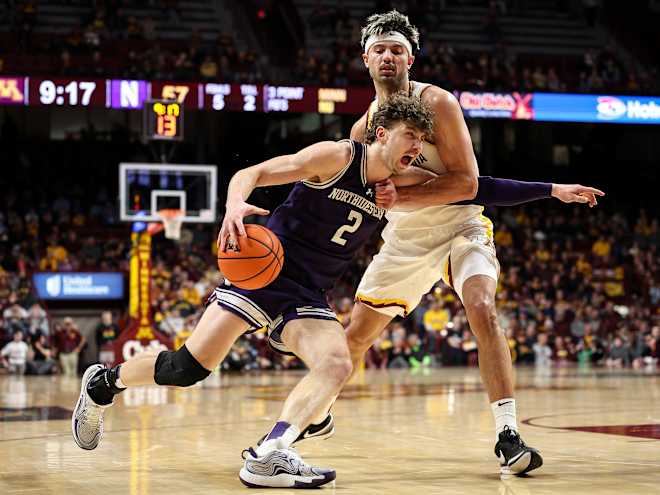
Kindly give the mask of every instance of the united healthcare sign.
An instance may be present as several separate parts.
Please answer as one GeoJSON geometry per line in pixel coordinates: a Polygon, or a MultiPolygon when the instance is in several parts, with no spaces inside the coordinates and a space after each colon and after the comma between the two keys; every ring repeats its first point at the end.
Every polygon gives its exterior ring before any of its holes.
{"type": "Polygon", "coordinates": [[[534,120],[543,121],[563,121],[609,123],[642,124],[660,124],[660,97],[592,95],[539,93],[533,93],[534,120]]]}
{"type": "Polygon", "coordinates": [[[39,298],[47,300],[97,300],[124,299],[124,278],[122,273],[38,273],[33,276],[33,283],[39,298]]]}

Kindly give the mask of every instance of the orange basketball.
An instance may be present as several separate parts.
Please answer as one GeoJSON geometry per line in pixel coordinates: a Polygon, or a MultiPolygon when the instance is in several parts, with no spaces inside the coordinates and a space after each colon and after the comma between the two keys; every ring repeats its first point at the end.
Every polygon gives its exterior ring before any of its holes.
{"type": "Polygon", "coordinates": [[[265,287],[273,281],[279,275],[284,262],[282,245],[276,235],[270,230],[262,226],[254,224],[245,224],[247,237],[239,237],[240,251],[229,250],[218,253],[218,267],[225,278],[234,285],[240,288],[253,290],[265,287]]]}

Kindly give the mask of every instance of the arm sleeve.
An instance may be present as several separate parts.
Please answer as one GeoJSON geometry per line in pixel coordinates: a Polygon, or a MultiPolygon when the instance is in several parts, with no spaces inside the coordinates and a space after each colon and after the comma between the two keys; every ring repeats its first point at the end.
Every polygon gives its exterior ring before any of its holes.
{"type": "Polygon", "coordinates": [[[552,183],[534,182],[530,182],[507,179],[496,178],[489,176],[478,176],[478,189],[477,194],[474,199],[454,203],[459,205],[466,204],[476,204],[486,206],[510,206],[529,202],[541,199],[551,198],[552,189],[552,183]]]}

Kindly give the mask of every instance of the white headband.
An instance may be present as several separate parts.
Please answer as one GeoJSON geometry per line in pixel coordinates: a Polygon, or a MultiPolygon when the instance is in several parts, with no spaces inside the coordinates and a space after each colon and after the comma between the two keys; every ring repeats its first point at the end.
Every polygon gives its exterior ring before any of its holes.
{"type": "Polygon", "coordinates": [[[404,46],[408,51],[409,55],[412,55],[413,53],[412,45],[404,35],[399,32],[395,31],[391,31],[380,35],[371,35],[365,43],[365,53],[368,53],[370,48],[376,43],[381,42],[391,42],[398,43],[404,46]]]}

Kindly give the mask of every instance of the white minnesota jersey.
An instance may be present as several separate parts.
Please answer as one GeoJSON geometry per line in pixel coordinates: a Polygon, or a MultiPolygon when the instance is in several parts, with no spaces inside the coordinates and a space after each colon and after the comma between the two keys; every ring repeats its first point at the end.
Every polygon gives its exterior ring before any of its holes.
{"type": "MultiPolygon", "coordinates": [[[[383,237],[390,235],[393,230],[416,229],[421,229],[457,224],[468,223],[472,220],[479,220],[483,209],[480,205],[443,205],[441,206],[431,206],[411,211],[400,211],[395,208],[387,213],[386,217],[389,222],[383,237]]],[[[416,158],[412,165],[426,169],[438,174],[446,173],[447,169],[440,158],[435,144],[424,140],[422,153],[416,158]]],[[[422,92],[431,84],[410,81],[412,95],[421,98],[422,92]]],[[[369,109],[367,127],[370,127],[373,116],[378,107],[378,103],[375,99],[369,109]]]]}
{"type": "MultiPolygon", "coordinates": [[[[493,239],[493,229],[491,221],[482,215],[483,207],[476,205],[450,205],[445,206],[433,206],[411,211],[391,211],[387,213],[388,223],[382,234],[385,243],[365,271],[356,293],[356,299],[376,311],[391,316],[406,316],[418,305],[424,294],[428,293],[441,278],[456,291],[462,301],[463,282],[475,275],[485,275],[497,281],[499,270],[493,239]]],[[[438,173],[445,173],[446,169],[433,143],[424,142],[422,153],[413,164],[438,173]]],[[[428,85],[411,81],[411,93],[419,98],[428,85]]],[[[369,109],[367,126],[371,125],[372,117],[378,105],[375,101],[369,109]]]]}

